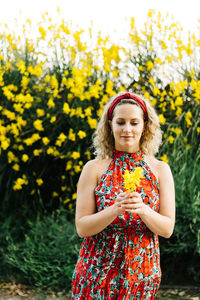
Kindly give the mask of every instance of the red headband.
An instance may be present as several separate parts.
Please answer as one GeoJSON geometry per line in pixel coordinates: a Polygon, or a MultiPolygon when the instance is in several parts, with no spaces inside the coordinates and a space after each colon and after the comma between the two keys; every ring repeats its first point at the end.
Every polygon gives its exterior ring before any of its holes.
{"type": "Polygon", "coordinates": [[[124,99],[132,99],[136,101],[140,106],[142,109],[144,113],[145,118],[145,122],[148,118],[148,116],[146,106],[143,100],[137,96],[133,95],[130,94],[130,93],[126,93],[116,98],[112,103],[108,111],[108,119],[111,120],[112,114],[114,109],[119,102],[124,99]]]}

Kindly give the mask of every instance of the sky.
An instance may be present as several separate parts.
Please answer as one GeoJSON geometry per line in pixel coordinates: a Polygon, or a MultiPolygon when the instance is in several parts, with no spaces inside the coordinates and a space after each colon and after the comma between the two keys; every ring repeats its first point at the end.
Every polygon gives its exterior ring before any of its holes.
{"type": "Polygon", "coordinates": [[[192,32],[197,30],[198,23],[198,19],[200,19],[200,0],[190,0],[186,1],[180,0],[169,0],[165,1],[159,0],[102,0],[42,0],[0,0],[0,23],[7,23],[10,27],[15,27],[15,18],[19,22],[23,22],[28,18],[35,23],[41,20],[41,15],[46,12],[54,19],[56,20],[57,12],[56,14],[57,7],[59,7],[61,16],[67,21],[72,21],[73,25],[77,24],[82,28],[88,28],[92,23],[93,28],[97,31],[101,30],[102,33],[113,35],[114,39],[119,39],[123,38],[124,33],[129,31],[130,18],[134,16],[137,28],[140,28],[146,20],[146,17],[149,9],[154,9],[161,12],[164,16],[168,12],[174,17],[175,21],[178,21],[182,26],[185,33],[191,30],[192,32]]]}

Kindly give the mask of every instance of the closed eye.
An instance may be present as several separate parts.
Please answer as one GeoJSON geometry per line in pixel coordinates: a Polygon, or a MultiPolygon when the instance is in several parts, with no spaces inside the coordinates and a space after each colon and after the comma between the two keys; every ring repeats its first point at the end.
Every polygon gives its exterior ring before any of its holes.
{"type": "MultiPolygon", "coordinates": [[[[124,125],[126,123],[122,122],[117,122],[118,125],[124,125]]],[[[132,126],[134,126],[138,124],[139,123],[131,123],[132,126]]]]}

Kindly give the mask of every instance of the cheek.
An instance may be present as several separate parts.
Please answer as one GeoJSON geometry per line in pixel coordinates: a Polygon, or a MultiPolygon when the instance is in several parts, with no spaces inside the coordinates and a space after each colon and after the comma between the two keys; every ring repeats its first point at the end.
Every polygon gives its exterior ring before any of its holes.
{"type": "Polygon", "coordinates": [[[113,125],[113,133],[116,134],[120,133],[121,132],[121,128],[119,126],[115,125],[114,127],[113,125]]]}
{"type": "Polygon", "coordinates": [[[133,131],[136,136],[138,136],[138,138],[141,138],[142,134],[142,130],[138,128],[133,131]]]}

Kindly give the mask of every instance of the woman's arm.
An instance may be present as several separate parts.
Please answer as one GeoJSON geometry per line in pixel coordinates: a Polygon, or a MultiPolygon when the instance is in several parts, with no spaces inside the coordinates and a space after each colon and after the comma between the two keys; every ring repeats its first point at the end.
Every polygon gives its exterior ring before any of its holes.
{"type": "Polygon", "coordinates": [[[132,212],[138,214],[149,229],[153,232],[163,237],[168,238],[172,235],[175,223],[175,195],[174,182],[172,174],[169,165],[164,162],[159,162],[159,171],[158,169],[159,177],[159,184],[160,190],[159,194],[160,200],[160,208],[158,213],[153,210],[147,205],[144,204],[139,193],[133,192],[129,194],[129,200],[125,200],[122,204],[126,211],[132,212]],[[135,210],[131,210],[132,207],[135,210]]]}
{"type": "Polygon", "coordinates": [[[97,185],[97,177],[98,163],[94,160],[90,160],[85,166],[80,176],[77,188],[76,214],[76,226],[77,232],[80,237],[92,236],[100,232],[108,226],[118,215],[122,213],[123,209],[121,208],[120,201],[126,197],[125,193],[120,194],[116,200],[114,205],[108,207],[101,211],[96,213],[96,206],[94,190],[97,185]]]}

